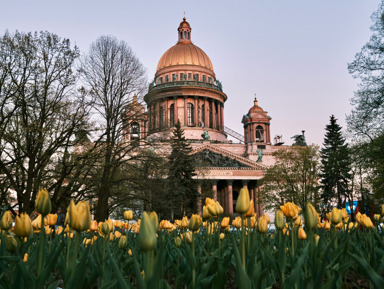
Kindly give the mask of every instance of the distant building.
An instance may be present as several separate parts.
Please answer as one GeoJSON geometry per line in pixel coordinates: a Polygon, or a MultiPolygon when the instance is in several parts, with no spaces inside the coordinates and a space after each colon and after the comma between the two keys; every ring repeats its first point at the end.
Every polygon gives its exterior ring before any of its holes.
{"type": "MultiPolygon", "coordinates": [[[[244,127],[244,135],[235,132],[224,125],[224,104],[228,96],[223,92],[222,85],[217,79],[210,59],[205,52],[191,41],[191,27],[184,17],[178,28],[178,42],[164,53],[159,61],[153,83],[150,84],[148,92],[144,97],[147,107],[146,115],[136,120],[131,118],[126,129],[127,139],[145,138],[153,143],[153,148],[165,154],[170,152],[169,140],[176,122],[180,120],[185,136],[191,143],[195,157],[199,160],[202,166],[198,171],[198,178],[201,182],[210,181],[213,198],[221,203],[226,213],[230,214],[234,213],[235,203],[241,188],[247,186],[254,201],[256,211],[259,215],[264,213],[262,207],[258,200],[258,196],[261,189],[259,180],[263,178],[266,168],[274,163],[272,153],[277,150],[283,148],[281,136],[275,137],[275,144],[271,143],[270,123],[271,118],[259,105],[255,96],[253,105],[243,117],[241,121],[244,127]],[[229,135],[238,140],[238,144],[227,139],[229,135]]],[[[128,114],[132,108],[144,112],[144,108],[135,97],[131,105],[127,110],[128,114]]]]}

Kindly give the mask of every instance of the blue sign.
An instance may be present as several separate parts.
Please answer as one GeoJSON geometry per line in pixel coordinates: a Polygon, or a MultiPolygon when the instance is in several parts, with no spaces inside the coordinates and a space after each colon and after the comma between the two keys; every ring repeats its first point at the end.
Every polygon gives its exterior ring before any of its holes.
{"type": "Polygon", "coordinates": [[[352,213],[351,211],[351,205],[350,207],[351,203],[350,202],[346,202],[346,210],[348,214],[349,214],[353,213],[356,210],[358,203],[357,201],[353,201],[352,203],[352,213]]]}

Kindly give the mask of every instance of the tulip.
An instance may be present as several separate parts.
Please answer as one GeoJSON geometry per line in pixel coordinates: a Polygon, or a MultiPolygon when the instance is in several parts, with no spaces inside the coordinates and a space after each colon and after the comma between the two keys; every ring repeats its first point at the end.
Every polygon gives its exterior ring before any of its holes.
{"type": "Polygon", "coordinates": [[[232,226],[236,227],[237,229],[241,228],[242,224],[241,226],[242,221],[240,217],[236,217],[232,222],[232,226]]]}
{"type": "Polygon", "coordinates": [[[342,219],[342,214],[341,209],[333,208],[332,210],[331,217],[331,221],[333,225],[336,225],[340,223],[342,219]]]}
{"type": "Polygon", "coordinates": [[[0,228],[3,230],[7,231],[12,228],[12,216],[10,211],[5,211],[0,221],[0,228]]]}
{"type": "Polygon", "coordinates": [[[106,220],[105,219],[105,223],[108,225],[109,231],[109,232],[113,232],[114,230],[114,225],[112,220],[110,219],[106,220]]]}
{"type": "Polygon", "coordinates": [[[384,203],[381,207],[382,210],[380,211],[382,211],[381,214],[383,217],[384,215],[384,203]]]}
{"type": "Polygon", "coordinates": [[[298,206],[292,202],[287,202],[284,206],[280,206],[280,208],[283,212],[284,214],[287,218],[291,218],[296,219],[300,210],[298,206]]]}
{"type": "Polygon", "coordinates": [[[267,232],[268,228],[268,220],[265,216],[267,215],[264,215],[260,217],[258,221],[258,227],[257,225],[258,232],[263,234],[267,232]]]}
{"type": "Polygon", "coordinates": [[[218,201],[215,202],[217,213],[218,211],[218,215],[219,215],[223,214],[224,210],[223,208],[218,201]]]}
{"type": "Polygon", "coordinates": [[[236,202],[236,212],[240,214],[244,214],[247,213],[250,208],[250,200],[248,188],[244,187],[240,190],[239,196],[236,202]]]}
{"type": "Polygon", "coordinates": [[[185,233],[185,237],[186,241],[190,244],[192,244],[192,240],[193,234],[192,236],[192,231],[189,231],[185,233]]]}
{"type": "Polygon", "coordinates": [[[123,227],[122,226],[122,224],[120,220],[115,220],[114,223],[114,227],[119,228],[123,227]]]}
{"type": "Polygon", "coordinates": [[[349,219],[349,217],[345,217],[347,218],[343,218],[343,223],[346,224],[348,223],[349,219]]]}
{"type": "Polygon", "coordinates": [[[202,220],[201,216],[197,215],[198,214],[193,214],[190,219],[188,228],[193,231],[196,231],[201,228],[200,227],[202,222],[202,220]]]}
{"type": "Polygon", "coordinates": [[[206,219],[210,219],[212,216],[209,212],[208,208],[206,207],[208,206],[203,206],[203,218],[206,219]]]}
{"type": "Polygon", "coordinates": [[[318,235],[317,235],[315,235],[315,242],[317,246],[320,238],[318,235]]]}
{"type": "Polygon", "coordinates": [[[250,224],[247,225],[251,227],[251,228],[255,228],[255,227],[257,224],[257,214],[256,213],[250,218],[249,218],[250,220],[250,224]]]}
{"type": "Polygon", "coordinates": [[[98,224],[96,220],[95,220],[91,222],[90,226],[89,230],[90,228],[90,231],[95,232],[98,230],[98,224]]]}
{"type": "Polygon", "coordinates": [[[342,208],[341,210],[342,216],[342,218],[347,218],[348,216],[348,214],[346,208],[342,208]]]}
{"type": "MultiPolygon", "coordinates": [[[[34,230],[40,230],[41,228],[41,223],[42,215],[39,215],[36,219],[32,221],[32,225],[34,230]]],[[[47,225],[47,220],[48,219],[44,218],[44,226],[47,225]]]]}
{"type": "Polygon", "coordinates": [[[374,226],[371,220],[368,216],[365,215],[367,214],[362,214],[364,215],[358,215],[360,216],[356,218],[359,224],[364,227],[367,228],[369,228],[374,227],[374,226]]]}
{"type": "Polygon", "coordinates": [[[142,220],[140,226],[140,231],[138,237],[139,244],[142,251],[146,252],[150,251],[154,249],[156,245],[156,234],[154,226],[149,216],[146,212],[144,212],[142,218],[142,220]]]}
{"type": "Polygon", "coordinates": [[[284,227],[284,215],[282,211],[281,210],[277,210],[275,216],[275,225],[278,230],[282,230],[284,227]]]}
{"type": "Polygon", "coordinates": [[[64,230],[62,226],[58,226],[56,230],[55,229],[55,234],[58,235],[60,235],[63,231],[64,230]]]}
{"type": "Polygon", "coordinates": [[[119,249],[125,249],[127,245],[127,236],[124,235],[120,237],[118,245],[119,249]]]}
{"type": "Polygon", "coordinates": [[[51,201],[49,197],[48,191],[45,189],[39,189],[37,197],[35,203],[35,210],[44,216],[46,216],[51,210],[51,201]]]}
{"type": "Polygon", "coordinates": [[[13,237],[9,235],[7,235],[6,238],[6,250],[13,253],[15,252],[18,244],[17,245],[17,240],[13,237]]]}
{"type": "Polygon", "coordinates": [[[330,223],[332,214],[331,212],[327,212],[326,214],[326,218],[330,223]]]}
{"type": "Polygon", "coordinates": [[[71,200],[68,210],[69,216],[69,225],[72,229],[78,231],[76,232],[81,232],[86,230],[90,228],[91,219],[90,208],[87,202],[83,201],[79,202],[75,205],[75,204],[73,200],[71,200]]]}
{"type": "Polygon", "coordinates": [[[189,225],[189,221],[187,216],[184,216],[181,221],[180,223],[180,227],[184,229],[187,229],[189,225]]]}
{"type": "Polygon", "coordinates": [[[132,256],[132,250],[130,248],[128,251],[128,255],[131,256],[132,256]]]}
{"type": "Polygon", "coordinates": [[[129,211],[125,211],[123,215],[124,219],[128,220],[128,221],[132,219],[133,219],[133,214],[132,210],[127,210],[129,211]]]}
{"type": "Polygon", "coordinates": [[[181,245],[181,238],[180,237],[176,237],[174,241],[175,242],[175,246],[179,248],[181,245]]]}
{"type": "Polygon", "coordinates": [[[218,213],[217,207],[215,203],[211,204],[208,204],[206,207],[209,213],[212,217],[217,217],[218,213]]]}
{"type": "Polygon", "coordinates": [[[306,206],[305,217],[305,226],[309,231],[314,230],[317,228],[318,220],[318,214],[313,206],[309,203],[308,202],[306,206]]]}
{"type": "Polygon", "coordinates": [[[228,217],[224,217],[221,222],[221,227],[224,228],[228,227],[229,226],[230,218],[228,217]]]}
{"type": "Polygon", "coordinates": [[[285,228],[282,230],[283,234],[284,235],[290,236],[289,235],[289,230],[288,232],[287,228],[285,228]]]}
{"type": "Polygon", "coordinates": [[[152,223],[155,230],[156,231],[158,231],[159,227],[159,223],[157,213],[154,211],[150,213],[149,216],[150,219],[152,223]]]}
{"type": "Polygon", "coordinates": [[[304,230],[302,230],[304,229],[300,227],[298,231],[298,236],[299,240],[303,240],[307,239],[307,236],[304,230]]]}
{"type": "Polygon", "coordinates": [[[373,216],[375,222],[379,222],[380,220],[380,214],[374,214],[374,218],[373,216]]]}
{"type": "Polygon", "coordinates": [[[27,237],[32,233],[32,223],[28,214],[24,213],[23,213],[19,215],[21,216],[16,216],[15,223],[15,233],[18,237],[22,238],[27,237]]]}
{"type": "Polygon", "coordinates": [[[214,200],[210,198],[206,198],[205,202],[205,206],[212,205],[216,204],[215,203],[215,201],[214,200]]]}
{"type": "Polygon", "coordinates": [[[335,226],[336,229],[342,229],[343,227],[343,223],[341,222],[336,225],[335,226]]]}
{"type": "Polygon", "coordinates": [[[28,255],[29,254],[25,253],[23,258],[23,262],[26,263],[28,260],[28,255]]]}
{"type": "Polygon", "coordinates": [[[115,231],[115,234],[114,232],[116,239],[119,239],[122,235],[119,231],[115,231]]]}
{"type": "Polygon", "coordinates": [[[223,234],[222,232],[220,235],[220,240],[223,240],[225,236],[224,232],[223,234]]]}
{"type": "Polygon", "coordinates": [[[45,226],[45,233],[46,235],[50,235],[53,231],[53,229],[48,226],[45,226]]]}
{"type": "Polygon", "coordinates": [[[107,222],[103,222],[101,226],[101,232],[106,236],[109,234],[110,230],[109,231],[109,226],[107,222]]]}
{"type": "Polygon", "coordinates": [[[244,214],[244,217],[251,217],[255,214],[255,210],[253,200],[251,200],[250,203],[250,207],[248,211],[244,214]]]}
{"type": "Polygon", "coordinates": [[[93,239],[90,239],[86,238],[83,240],[83,244],[84,246],[93,245],[93,239]]]}
{"type": "Polygon", "coordinates": [[[326,230],[330,230],[330,223],[327,221],[325,221],[324,224],[324,229],[326,230]]]}
{"type": "Polygon", "coordinates": [[[47,218],[47,223],[49,226],[53,226],[56,225],[58,217],[58,215],[56,214],[49,214],[45,217],[47,218]]]}

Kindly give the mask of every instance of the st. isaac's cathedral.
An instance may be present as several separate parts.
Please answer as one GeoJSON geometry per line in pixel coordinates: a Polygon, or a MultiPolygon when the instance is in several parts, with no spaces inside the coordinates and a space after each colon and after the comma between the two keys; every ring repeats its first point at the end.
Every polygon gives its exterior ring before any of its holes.
{"type": "MultiPolygon", "coordinates": [[[[144,97],[147,110],[134,97],[133,101],[127,108],[127,112],[138,109],[143,112],[144,117],[131,119],[128,125],[127,138],[131,140],[135,138],[148,140],[155,151],[161,153],[169,153],[171,149],[168,141],[172,135],[172,131],[178,120],[192,148],[192,153],[203,165],[197,171],[200,182],[199,188],[200,194],[203,182],[210,184],[214,199],[220,201],[226,214],[233,214],[239,191],[244,185],[248,188],[255,205],[255,210],[259,215],[263,214],[262,206],[258,200],[261,188],[259,180],[263,178],[266,168],[274,163],[272,152],[284,148],[278,140],[271,144],[270,124],[271,118],[263,108],[259,106],[258,100],[254,98],[253,105],[241,119],[244,129],[243,136],[227,128],[224,123],[224,104],[228,97],[223,90],[221,83],[217,80],[211,60],[206,53],[192,42],[192,34],[190,25],[184,17],[178,28],[178,42],[164,53],[158,63],[154,79],[144,97]],[[237,139],[238,143],[228,140],[229,136],[237,139]]],[[[197,208],[201,211],[201,200],[197,208]]]]}

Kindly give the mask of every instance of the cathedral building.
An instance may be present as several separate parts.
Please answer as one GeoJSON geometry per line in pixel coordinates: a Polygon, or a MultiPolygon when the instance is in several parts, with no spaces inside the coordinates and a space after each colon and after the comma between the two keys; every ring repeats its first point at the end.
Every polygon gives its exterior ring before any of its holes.
{"type": "MultiPolygon", "coordinates": [[[[209,184],[213,198],[221,203],[226,214],[233,214],[239,192],[242,187],[249,187],[250,197],[254,200],[255,210],[259,215],[264,213],[258,197],[261,191],[260,182],[268,166],[274,163],[272,153],[277,150],[283,148],[280,142],[271,143],[270,123],[271,118],[265,110],[259,106],[258,100],[254,98],[253,105],[244,116],[239,115],[244,128],[243,136],[224,126],[224,106],[228,97],[223,90],[221,83],[217,80],[213,65],[207,54],[192,42],[192,30],[190,25],[184,17],[177,30],[177,43],[166,51],[159,60],[154,80],[149,86],[148,92],[144,97],[146,108],[145,118],[132,119],[127,127],[127,138],[132,140],[145,138],[153,144],[155,151],[170,152],[170,146],[168,141],[172,135],[172,131],[178,120],[193,150],[192,153],[202,166],[197,171],[200,191],[204,182],[209,184]],[[229,136],[237,140],[237,142],[229,140],[229,136]]],[[[144,111],[144,107],[135,98],[127,110],[144,111]]],[[[197,207],[201,209],[201,200],[197,207]]]]}

